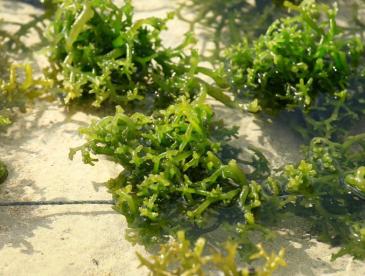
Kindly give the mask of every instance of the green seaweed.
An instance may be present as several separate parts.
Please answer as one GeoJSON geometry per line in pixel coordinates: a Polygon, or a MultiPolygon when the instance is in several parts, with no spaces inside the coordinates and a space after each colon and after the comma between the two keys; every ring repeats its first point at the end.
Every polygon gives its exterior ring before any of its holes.
{"type": "MultiPolygon", "coordinates": [[[[278,0],[257,0],[253,1],[241,0],[207,0],[203,1],[197,0],[181,0],[179,10],[179,18],[190,24],[190,29],[193,31],[199,27],[199,31],[202,32],[207,41],[212,41],[215,47],[206,49],[204,53],[210,62],[215,63],[222,57],[222,52],[225,46],[240,42],[243,36],[247,38],[252,39],[265,32],[266,28],[277,18],[278,18],[287,12],[282,7],[284,1],[278,0]],[[194,16],[191,20],[191,12],[194,16]]],[[[295,0],[290,2],[298,3],[302,1],[295,0]]]]}
{"type": "Polygon", "coordinates": [[[9,116],[12,109],[17,108],[24,112],[28,103],[38,98],[48,95],[48,90],[53,86],[53,81],[41,78],[35,78],[33,75],[33,67],[29,64],[14,64],[9,65],[8,79],[4,79],[0,78],[0,125],[7,125],[11,123],[9,116]]]}
{"type": "MultiPolygon", "coordinates": [[[[49,95],[49,90],[53,85],[52,81],[40,78],[35,78],[33,75],[33,70],[30,64],[21,65],[13,63],[14,64],[9,65],[8,80],[0,78],[0,129],[11,124],[11,118],[13,114],[13,110],[16,109],[24,112],[29,103],[38,98],[39,99],[43,98],[49,95]],[[24,74],[19,74],[19,71],[24,74]],[[23,77],[22,79],[19,75],[23,77]]],[[[0,161],[0,183],[2,182],[7,178],[8,174],[5,164],[0,161]]]]}
{"type": "MultiPolygon", "coordinates": [[[[10,23],[0,19],[0,61],[2,65],[0,69],[0,129],[11,124],[11,118],[13,114],[12,110],[17,109],[24,112],[27,105],[36,98],[39,98],[48,95],[49,89],[52,85],[52,81],[34,77],[33,72],[33,67],[29,64],[17,64],[12,61],[11,57],[30,50],[30,49],[22,40],[33,28],[41,33],[41,29],[37,25],[38,23],[43,22],[44,18],[41,16],[36,16],[30,22],[20,26],[20,28],[14,33],[9,32],[2,26],[10,23]]],[[[0,162],[0,183],[4,181],[8,177],[8,172],[4,163],[0,162]]]]}
{"type": "Polygon", "coordinates": [[[7,179],[8,175],[8,171],[6,166],[0,159],[0,184],[1,184],[7,179]]]}
{"type": "MultiPolygon", "coordinates": [[[[140,235],[152,236],[173,234],[181,228],[205,231],[204,227],[215,218],[218,222],[208,230],[229,222],[237,231],[239,245],[246,244],[250,250],[252,245],[248,236],[251,231],[259,231],[265,235],[271,232],[269,223],[278,219],[281,213],[291,212],[306,219],[311,225],[311,232],[320,240],[341,248],[332,258],[348,254],[358,259],[364,259],[365,230],[363,209],[364,187],[364,135],[349,137],[344,125],[359,118],[363,110],[361,63],[364,50],[359,36],[336,24],[337,8],[307,0],[298,6],[285,1],[286,7],[298,14],[278,19],[268,28],[267,32],[251,43],[250,39],[262,32],[273,19],[285,13],[272,14],[276,10],[283,10],[267,3],[263,16],[251,30],[239,29],[240,23],[235,18],[242,17],[243,11],[251,14],[251,20],[257,21],[257,12],[262,10],[263,6],[251,7],[244,1],[225,1],[193,2],[188,7],[208,16],[202,19],[204,24],[214,21],[216,50],[220,47],[222,35],[229,27],[232,34],[231,40],[236,39],[238,33],[247,35],[246,40],[228,49],[224,67],[229,83],[221,78],[221,71],[214,72],[199,65],[201,57],[191,48],[195,41],[190,33],[179,47],[165,48],[160,37],[172,16],[168,15],[165,19],[149,18],[134,21],[133,6],[129,0],[120,8],[109,1],[96,0],[75,2],[63,0],[59,6],[49,32],[51,69],[50,74],[66,92],[66,103],[91,96],[94,106],[99,107],[106,103],[125,107],[130,104],[142,107],[144,112],[130,114],[118,106],[115,115],[106,117],[81,130],[86,139],[85,144],[70,151],[70,159],[80,150],[84,162],[93,165],[101,154],[124,167],[117,178],[108,181],[107,185],[116,202],[114,208],[125,216],[130,226],[129,233],[132,237],[136,228],[140,235]],[[274,114],[284,111],[296,116],[294,121],[296,130],[309,139],[317,135],[305,150],[303,160],[296,164],[290,164],[271,173],[266,160],[260,152],[254,150],[253,161],[247,162],[224,158],[226,142],[236,134],[237,129],[224,130],[224,124],[214,120],[212,108],[205,103],[205,92],[233,107],[240,107],[239,103],[242,97],[250,110],[274,114]],[[232,103],[222,92],[228,85],[233,89],[237,102],[232,103]],[[216,82],[211,86],[196,75],[200,72],[216,82]],[[226,218],[221,214],[232,211],[226,218]],[[234,219],[226,219],[230,214],[234,219]]],[[[183,235],[179,234],[179,243],[162,247],[162,255],[153,257],[153,262],[140,256],[141,262],[156,275],[182,274],[182,270],[171,270],[171,264],[181,263],[180,268],[186,272],[203,273],[203,267],[210,262],[219,269],[243,274],[228,257],[206,256],[201,255],[204,246],[201,239],[193,249],[183,235]],[[229,268],[220,265],[233,264],[229,268]]],[[[236,256],[236,245],[226,250],[236,256]]]]}
{"type": "MultiPolygon", "coordinates": [[[[50,69],[48,73],[66,93],[66,103],[90,97],[95,108],[107,103],[115,105],[135,105],[145,112],[130,115],[119,106],[114,116],[105,117],[80,131],[86,138],[85,144],[70,151],[70,159],[80,150],[84,162],[93,165],[101,154],[124,167],[118,177],[108,181],[107,185],[116,202],[115,209],[126,217],[130,226],[129,233],[133,239],[133,228],[142,235],[151,236],[174,234],[180,229],[190,229],[189,237],[213,230],[224,224],[231,230],[235,227],[236,243],[228,243],[225,251],[204,255],[205,239],[198,239],[193,249],[182,232],[178,232],[178,241],[162,246],[161,254],[148,259],[139,255],[141,263],[155,275],[205,274],[210,266],[227,275],[268,275],[277,267],[284,264],[282,251],[277,255],[268,255],[262,248],[251,258],[262,257],[268,261],[261,270],[241,269],[236,262],[237,253],[243,255],[254,248],[248,234],[253,231],[262,232],[265,241],[271,230],[271,221],[277,223],[281,214],[289,212],[306,219],[311,227],[311,231],[319,240],[340,248],[333,259],[348,253],[357,259],[365,260],[365,226],[364,221],[365,175],[365,135],[348,136],[348,127],[362,115],[364,107],[362,80],[363,44],[360,39],[363,26],[358,13],[354,13],[355,29],[338,26],[336,22],[337,8],[307,0],[298,6],[285,1],[256,1],[255,7],[242,0],[220,1],[192,1],[185,6],[196,11],[199,16],[194,20],[214,28],[215,56],[220,56],[222,38],[227,34],[227,43],[235,42],[245,33],[246,40],[228,49],[224,69],[229,83],[222,78],[222,71],[214,72],[199,65],[202,58],[193,48],[195,40],[190,32],[179,46],[168,48],[163,45],[161,36],[173,14],[163,19],[153,17],[135,20],[131,0],[119,8],[110,0],[73,1],[61,0],[57,6],[46,0],[47,13],[21,26],[15,34],[0,31],[0,45],[5,45],[6,51],[0,50],[0,60],[7,62],[7,51],[19,52],[33,49],[23,44],[22,39],[33,27],[43,36],[44,21],[55,16],[48,33],[50,69]],[[304,150],[304,159],[296,164],[289,164],[272,172],[265,157],[257,149],[241,149],[253,151],[252,161],[239,160],[227,142],[237,135],[237,128],[227,129],[222,121],[216,121],[211,106],[205,103],[206,92],[231,107],[241,107],[241,97],[248,103],[245,108],[255,113],[260,110],[273,114],[285,111],[294,117],[294,128],[308,139],[316,136],[304,150]],[[258,40],[250,41],[263,32],[274,19],[286,13],[283,4],[298,15],[277,19],[258,40]],[[237,101],[233,102],[222,91],[231,86],[237,101]],[[198,74],[206,75],[214,81],[213,85],[205,81],[198,74]]],[[[52,82],[41,78],[33,78],[32,66],[12,64],[9,71],[0,72],[8,77],[0,79],[0,125],[9,125],[12,108],[24,109],[30,101],[45,95],[52,82]]],[[[0,183],[5,180],[8,173],[4,164],[0,161],[0,183]]]]}
{"type": "Polygon", "coordinates": [[[215,275],[221,272],[223,275],[246,276],[269,276],[280,267],[287,266],[283,258],[286,252],[282,249],[278,254],[268,254],[260,244],[257,246],[258,252],[250,256],[250,260],[255,260],[260,259],[266,261],[262,266],[258,266],[253,269],[248,267],[242,268],[237,261],[238,245],[232,242],[227,242],[224,247],[224,252],[214,251],[210,254],[206,254],[206,241],[203,237],[197,240],[192,248],[190,241],[186,239],[184,231],[177,232],[177,239],[161,246],[159,254],[151,257],[147,258],[137,253],[141,266],[145,266],[149,271],[151,275],[159,276],[186,275],[215,275]]]}
{"type": "Polygon", "coordinates": [[[336,258],[345,254],[351,254],[355,259],[365,259],[364,218],[364,186],[365,134],[360,134],[355,136],[348,136],[342,143],[334,142],[322,137],[314,138],[304,150],[304,159],[296,164],[290,164],[277,171],[264,181],[260,182],[261,192],[258,196],[258,205],[261,209],[257,209],[255,214],[257,218],[256,222],[265,225],[267,217],[278,217],[281,211],[290,212],[306,219],[311,227],[311,233],[321,241],[329,243],[334,246],[338,246],[340,250],[332,258],[336,258]]]}
{"type": "Polygon", "coordinates": [[[362,77],[360,65],[364,51],[363,43],[356,34],[347,35],[336,23],[337,5],[331,8],[323,4],[318,4],[311,0],[305,0],[298,6],[286,2],[286,6],[299,14],[294,16],[286,17],[277,20],[269,27],[266,33],[251,43],[246,39],[241,43],[233,46],[227,51],[225,69],[230,83],[237,100],[253,101],[258,104],[257,110],[261,109],[267,113],[274,114],[284,110],[296,112],[285,117],[300,117],[293,122],[294,127],[306,138],[317,136],[332,138],[338,136],[337,129],[342,129],[344,121],[347,125],[350,118],[353,122],[362,114],[363,104],[361,98],[363,94],[361,87],[358,83],[362,77]]]}
{"type": "MultiPolygon", "coordinates": [[[[190,104],[185,98],[180,100],[177,104],[169,106],[166,110],[156,111],[150,117],[137,112],[128,117],[121,108],[117,108],[116,114],[92,123],[90,127],[81,130],[87,141],[83,146],[70,150],[71,159],[77,151],[81,151],[84,162],[93,165],[96,160],[94,155],[105,155],[123,166],[124,170],[116,179],[110,180],[107,184],[116,201],[116,209],[126,216],[130,222],[141,221],[161,222],[170,214],[176,214],[186,220],[201,222],[206,210],[235,203],[240,197],[241,202],[250,202],[254,195],[254,188],[248,181],[245,173],[235,160],[223,161],[221,157],[222,151],[222,144],[215,139],[215,135],[221,138],[233,135],[236,131],[220,129],[221,124],[214,121],[212,108],[203,102],[206,97],[202,96],[190,104]],[[243,191],[247,199],[243,199],[240,195],[243,191]]],[[[257,157],[256,162],[261,158],[257,157]]]]}
{"type": "Polygon", "coordinates": [[[203,73],[211,77],[219,79],[218,75],[210,74],[210,70],[199,66],[200,58],[196,51],[190,49],[195,40],[191,33],[187,33],[181,44],[175,47],[165,47],[161,39],[161,32],[167,29],[167,22],[172,19],[173,14],[169,14],[163,19],[153,17],[134,20],[134,11],[131,1],[126,1],[122,7],[115,6],[111,0],[103,1],[98,0],[73,2],[64,0],[60,3],[49,31],[49,60],[51,64],[50,74],[58,83],[66,93],[66,103],[79,98],[92,98],[94,107],[99,107],[104,103],[126,106],[127,104],[142,105],[141,109],[150,111],[154,108],[165,108],[181,96],[194,99],[205,89],[212,96],[223,102],[233,105],[229,98],[220,90],[209,85],[196,75],[203,73]]]}

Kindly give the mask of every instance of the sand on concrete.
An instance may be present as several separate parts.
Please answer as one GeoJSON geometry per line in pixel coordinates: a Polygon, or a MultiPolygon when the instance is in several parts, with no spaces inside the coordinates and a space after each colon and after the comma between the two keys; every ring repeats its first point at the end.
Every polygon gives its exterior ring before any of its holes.
{"type": "MultiPolygon", "coordinates": [[[[148,254],[142,246],[134,246],[125,240],[124,236],[127,226],[125,219],[108,205],[102,206],[79,205],[75,206],[9,207],[0,207],[0,275],[144,275],[148,272],[143,268],[138,268],[139,263],[134,251],[148,254]]],[[[86,125],[99,115],[83,111],[70,111],[56,103],[41,102],[37,104],[25,114],[21,115],[6,132],[0,134],[0,156],[9,166],[10,177],[0,188],[0,201],[37,200],[92,200],[111,199],[102,183],[116,175],[122,170],[119,166],[107,160],[102,159],[93,167],[84,165],[78,155],[73,162],[68,159],[68,148],[82,144],[83,140],[78,132],[78,128],[86,125]]],[[[279,270],[278,275],[365,275],[365,267],[363,262],[354,261],[348,256],[340,258],[334,262],[330,261],[331,254],[337,250],[312,239],[305,234],[305,227],[300,220],[293,219],[287,222],[291,227],[280,229],[278,237],[274,242],[273,249],[286,247],[288,268],[279,270]]],[[[218,115],[233,124],[240,126],[239,138],[234,142],[237,146],[252,144],[262,149],[269,159],[278,164],[298,159],[300,141],[285,125],[259,121],[253,116],[226,109],[222,105],[212,102],[218,115]]],[[[161,16],[173,8],[172,2],[167,0],[149,1],[136,0],[137,17],[141,17],[154,15],[161,16]]],[[[34,11],[30,6],[4,0],[0,5],[0,15],[21,20],[34,11]]],[[[178,20],[173,20],[171,31],[164,34],[164,38],[169,43],[174,44],[180,41],[187,26],[178,20]]]]}

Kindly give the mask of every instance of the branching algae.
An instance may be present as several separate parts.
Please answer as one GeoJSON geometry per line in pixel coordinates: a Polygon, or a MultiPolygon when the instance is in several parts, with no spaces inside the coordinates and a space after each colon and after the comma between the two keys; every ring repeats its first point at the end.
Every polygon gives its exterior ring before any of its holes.
{"type": "MultiPolygon", "coordinates": [[[[219,135],[211,107],[205,103],[204,90],[212,89],[194,75],[198,72],[205,73],[217,81],[218,86],[227,86],[215,73],[198,66],[199,58],[195,51],[191,56],[183,54],[181,45],[175,49],[167,49],[162,46],[159,36],[167,21],[153,18],[132,22],[132,7],[128,1],[120,10],[107,1],[102,4],[97,1],[85,2],[68,6],[65,0],[53,26],[54,43],[51,57],[56,63],[56,72],[60,73],[64,87],[77,90],[68,91],[69,100],[92,93],[96,107],[106,101],[123,104],[152,94],[155,99],[164,99],[164,103],[149,116],[141,113],[128,114],[119,106],[115,115],[106,117],[81,130],[87,139],[84,145],[71,150],[70,157],[80,151],[85,163],[93,165],[97,155],[104,155],[123,166],[123,170],[118,177],[108,182],[109,189],[116,201],[115,209],[125,215],[130,225],[139,228],[165,227],[175,230],[188,221],[202,225],[209,216],[220,208],[235,206],[240,212],[240,222],[237,226],[238,234],[245,235],[252,229],[266,229],[265,217],[277,217],[285,211],[304,217],[311,223],[313,233],[321,240],[341,247],[334,258],[348,253],[359,259],[364,259],[364,216],[363,209],[365,164],[364,163],[364,135],[348,136],[346,131],[340,132],[336,127],[350,118],[355,120],[361,113],[362,91],[351,86],[361,78],[359,66],[363,52],[363,45],[359,38],[344,31],[336,25],[337,9],[306,0],[298,6],[285,2],[290,9],[296,11],[298,15],[277,20],[269,28],[267,32],[251,45],[247,40],[227,51],[225,69],[231,86],[238,100],[241,96],[251,102],[252,109],[275,113],[286,110],[299,112],[304,123],[302,131],[307,137],[322,136],[312,139],[301,162],[287,165],[267,176],[268,168],[257,162],[250,162],[253,172],[246,171],[234,160],[224,160],[221,140],[234,135],[234,131],[223,130],[219,135]],[[114,16],[124,18],[121,25],[115,25],[114,16]],[[183,84],[176,82],[175,76],[183,80],[183,84]],[[161,75],[165,80],[156,81],[161,75]]],[[[163,258],[158,256],[151,262],[141,257],[142,263],[158,275],[174,275],[169,262],[182,262],[186,269],[201,269],[203,258],[199,254],[194,262],[165,247],[163,252],[174,257],[165,263],[163,258]]]]}
{"type": "MultiPolygon", "coordinates": [[[[199,68],[199,55],[193,50],[188,54],[190,46],[196,42],[192,35],[188,33],[184,41],[178,46],[168,48],[163,45],[160,35],[167,28],[166,23],[173,17],[170,13],[164,20],[154,17],[141,19],[135,21],[133,7],[129,0],[120,8],[110,0],[104,1],[92,1],[62,1],[57,11],[49,32],[50,42],[50,54],[49,59],[52,65],[52,75],[66,92],[66,102],[82,97],[92,97],[94,106],[98,107],[105,102],[123,105],[130,103],[153,103],[152,107],[159,108],[164,108],[181,96],[189,98],[194,98],[203,90],[211,87],[196,75],[201,72],[205,73],[210,70],[199,68]]],[[[216,89],[208,89],[208,93],[214,97],[224,102],[230,102],[229,98],[216,89]]],[[[150,107],[144,104],[144,109],[150,107]]]]}
{"type": "Polygon", "coordinates": [[[356,119],[362,113],[363,105],[361,98],[364,90],[358,87],[351,89],[350,80],[362,77],[358,66],[364,52],[363,45],[359,38],[355,35],[348,36],[336,23],[337,7],[331,8],[323,4],[317,4],[311,0],[307,0],[296,6],[287,2],[286,5],[298,15],[277,20],[268,28],[267,32],[252,43],[245,40],[241,43],[231,47],[226,56],[226,71],[236,97],[252,101],[258,104],[260,108],[269,113],[276,113],[282,110],[299,110],[304,124],[303,128],[298,127],[302,134],[308,136],[325,136],[329,138],[336,135],[336,128],[345,121],[356,119]],[[350,106],[359,105],[355,113],[350,106]]]}
{"type": "MultiPolygon", "coordinates": [[[[36,24],[42,21],[43,19],[37,17],[32,24],[21,26],[18,32],[12,34],[0,27],[0,61],[2,65],[0,69],[0,128],[10,124],[11,120],[12,111],[15,107],[23,112],[29,102],[46,94],[52,85],[52,81],[34,77],[32,66],[29,64],[21,64],[11,63],[9,55],[23,51],[29,50],[21,40],[28,32],[33,27],[37,29],[36,24]]],[[[0,183],[5,180],[8,174],[5,164],[0,161],[0,183]]],[[[3,20],[1,23],[6,23],[3,20]]]]}
{"type": "MultiPolygon", "coordinates": [[[[190,24],[191,30],[196,30],[203,31],[203,34],[207,41],[214,43],[213,49],[206,49],[204,54],[210,62],[215,63],[222,57],[222,53],[225,46],[240,42],[243,36],[253,40],[259,35],[264,33],[267,28],[273,21],[286,13],[285,9],[282,8],[284,0],[257,0],[253,1],[243,0],[227,0],[223,1],[217,0],[207,0],[203,1],[195,0],[180,0],[179,17],[184,21],[190,24]],[[194,14],[194,18],[190,19],[190,13],[194,14]],[[188,16],[184,15],[188,12],[188,16]],[[208,52],[212,52],[209,56],[208,52]]],[[[293,0],[294,3],[299,4],[301,0],[293,0]]]]}
{"type": "MultiPolygon", "coordinates": [[[[168,214],[175,211],[184,217],[196,221],[200,221],[205,211],[217,205],[226,205],[236,201],[242,192],[249,184],[245,174],[234,159],[226,163],[221,160],[221,143],[215,140],[212,133],[222,131],[214,128],[213,112],[210,106],[204,103],[204,96],[191,103],[183,99],[177,104],[169,106],[166,110],[157,111],[150,117],[137,112],[128,117],[119,106],[115,116],[107,117],[98,122],[94,122],[89,128],[82,129],[81,133],[85,135],[87,140],[86,144],[71,151],[71,158],[77,151],[81,151],[85,163],[93,164],[96,160],[92,155],[101,154],[108,156],[125,168],[117,179],[109,181],[108,185],[117,203],[115,208],[122,213],[131,221],[138,219],[147,219],[153,222],[158,221],[168,214]]],[[[232,135],[229,130],[227,134],[232,135]]]]}
{"type": "Polygon", "coordinates": [[[283,258],[285,253],[282,249],[277,256],[275,253],[269,254],[258,244],[258,252],[250,257],[251,260],[261,259],[266,262],[262,267],[248,268],[241,268],[237,262],[237,244],[228,241],[225,247],[225,254],[217,251],[209,255],[205,254],[206,246],[206,240],[202,238],[198,239],[193,247],[185,237],[185,233],[181,231],[177,233],[177,240],[171,242],[166,244],[162,245],[159,254],[148,259],[139,254],[138,255],[142,266],[147,267],[152,275],[157,276],[190,275],[215,275],[222,272],[222,275],[243,276],[269,276],[281,266],[287,266],[283,258]]]}
{"type": "Polygon", "coordinates": [[[313,139],[309,146],[305,148],[305,158],[296,165],[287,165],[262,182],[260,182],[261,189],[258,199],[264,213],[257,209],[258,220],[255,222],[265,224],[265,219],[271,216],[277,216],[280,210],[287,212],[292,212],[297,215],[305,217],[311,225],[312,231],[320,240],[341,248],[332,258],[336,258],[345,254],[350,254],[356,259],[365,259],[365,237],[364,210],[365,156],[365,134],[354,136],[349,136],[341,143],[334,142],[327,139],[318,137],[313,139]]]}

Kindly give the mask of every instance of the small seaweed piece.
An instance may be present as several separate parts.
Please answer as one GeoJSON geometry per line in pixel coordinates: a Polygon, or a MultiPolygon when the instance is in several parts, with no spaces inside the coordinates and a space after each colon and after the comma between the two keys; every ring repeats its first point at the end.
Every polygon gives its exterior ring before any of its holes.
{"type": "Polygon", "coordinates": [[[18,64],[14,62],[11,62],[12,54],[19,54],[19,52],[28,51],[33,48],[23,42],[22,39],[29,34],[31,30],[36,30],[39,34],[43,34],[44,30],[37,24],[45,24],[44,21],[48,18],[50,18],[54,10],[53,0],[44,0],[42,2],[45,8],[44,14],[37,16],[32,16],[32,20],[23,24],[6,21],[0,18],[0,61],[2,65],[0,69],[0,126],[10,124],[10,119],[6,115],[14,106],[24,111],[26,103],[49,93],[46,91],[53,86],[53,81],[41,78],[35,78],[33,72],[33,67],[29,64],[18,64]],[[5,24],[14,24],[19,25],[18,30],[13,33],[8,32],[5,24]]]}
{"type": "Polygon", "coordinates": [[[311,138],[315,136],[324,136],[330,139],[337,135],[336,130],[344,122],[357,117],[362,113],[363,105],[361,98],[362,90],[357,88],[352,90],[350,83],[353,78],[361,78],[361,71],[358,66],[364,51],[363,44],[357,35],[348,35],[336,24],[337,6],[331,8],[323,4],[318,4],[311,0],[305,0],[298,6],[286,2],[286,6],[299,14],[277,20],[268,28],[267,32],[251,44],[246,38],[242,43],[232,46],[226,55],[226,71],[233,91],[238,99],[243,98],[249,101],[255,101],[261,109],[270,114],[275,114],[283,110],[298,111],[301,119],[294,121],[294,125],[299,124],[297,128],[302,134],[311,138]],[[355,113],[350,106],[359,106],[355,113]]]}
{"type": "Polygon", "coordinates": [[[8,171],[6,166],[0,159],[0,184],[1,184],[5,181],[8,176],[8,171]]]}
{"type": "MultiPolygon", "coordinates": [[[[27,104],[36,98],[49,96],[49,90],[53,85],[52,81],[40,78],[33,77],[33,67],[29,64],[17,64],[10,61],[14,54],[24,53],[36,49],[36,46],[27,44],[22,40],[32,31],[36,31],[42,40],[44,32],[46,19],[50,18],[53,12],[53,8],[52,0],[45,0],[45,12],[40,15],[32,15],[32,19],[28,22],[22,23],[9,22],[0,18],[0,60],[1,64],[0,73],[0,129],[5,126],[11,124],[12,110],[15,108],[25,111],[27,104]],[[14,32],[9,32],[6,25],[17,25],[18,29],[14,32]]],[[[0,161],[0,183],[7,179],[8,173],[5,164],[0,161]]]]}
{"type": "Polygon", "coordinates": [[[348,174],[345,178],[345,183],[365,194],[365,168],[364,166],[360,166],[353,174],[348,174]]]}
{"type": "Polygon", "coordinates": [[[0,77],[3,77],[6,73],[8,69],[9,61],[9,57],[7,52],[3,44],[4,43],[4,39],[0,34],[0,62],[4,65],[0,67],[0,77]]]}
{"type": "Polygon", "coordinates": [[[10,110],[15,107],[20,109],[20,110],[24,111],[27,104],[34,99],[39,98],[48,94],[49,90],[53,85],[53,82],[50,80],[39,78],[34,78],[32,66],[29,64],[16,64],[14,63],[10,65],[8,76],[8,80],[0,78],[0,125],[5,125],[10,124],[10,120],[8,115],[10,110]],[[22,71],[24,79],[22,80],[18,71],[22,71]]]}
{"type": "Polygon", "coordinates": [[[177,239],[161,246],[159,254],[151,257],[147,258],[138,253],[137,254],[140,261],[141,265],[146,267],[150,271],[150,275],[161,276],[184,275],[215,275],[218,273],[225,275],[232,275],[237,276],[241,275],[264,276],[269,276],[280,267],[285,267],[286,263],[284,259],[285,252],[282,248],[278,254],[268,254],[260,244],[257,246],[258,252],[251,256],[251,260],[261,259],[265,261],[264,265],[253,268],[242,268],[237,261],[238,245],[232,242],[227,242],[223,252],[216,251],[211,254],[206,254],[206,240],[200,237],[192,248],[190,241],[186,239],[183,231],[177,232],[177,239]]]}
{"type": "MultiPolygon", "coordinates": [[[[2,79],[0,75],[0,128],[11,124],[11,119],[12,109],[17,108],[24,112],[28,103],[35,99],[48,95],[49,90],[52,86],[52,81],[33,77],[33,72],[30,64],[18,65],[20,64],[11,64],[10,66],[8,80],[2,79]],[[20,68],[24,74],[24,78],[22,81],[17,73],[20,68]]],[[[5,164],[0,161],[0,183],[2,182],[7,178],[8,174],[5,164]]]]}

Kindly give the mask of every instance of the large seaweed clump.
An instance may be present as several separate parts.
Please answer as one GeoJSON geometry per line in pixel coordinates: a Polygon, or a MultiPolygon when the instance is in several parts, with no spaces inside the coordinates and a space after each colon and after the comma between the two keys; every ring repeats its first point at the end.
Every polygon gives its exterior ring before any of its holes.
{"type": "MultiPolygon", "coordinates": [[[[179,46],[168,48],[162,44],[160,36],[162,31],[166,30],[166,22],[173,17],[170,13],[164,20],[154,17],[134,20],[132,3],[128,1],[121,7],[115,6],[111,0],[103,1],[94,0],[92,1],[62,1],[52,22],[49,34],[50,51],[49,58],[53,68],[52,73],[66,93],[66,102],[81,98],[92,98],[94,106],[98,107],[105,102],[124,105],[128,103],[149,102],[155,103],[155,107],[165,107],[180,96],[193,97],[201,91],[201,83],[196,77],[198,56],[193,52],[190,56],[183,52],[195,41],[188,33],[185,39],[179,46]]],[[[151,106],[144,105],[144,109],[151,106]]]]}
{"type": "Polygon", "coordinates": [[[252,43],[246,40],[239,44],[232,46],[226,55],[226,70],[233,91],[236,97],[250,101],[256,101],[262,110],[273,115],[283,110],[296,111],[301,118],[295,122],[303,127],[297,127],[305,136],[325,136],[329,138],[337,136],[336,129],[345,122],[356,119],[362,112],[363,104],[361,100],[363,89],[356,86],[356,82],[361,76],[360,64],[364,50],[360,38],[355,35],[349,35],[336,24],[337,7],[330,8],[323,4],[318,4],[311,0],[305,0],[298,6],[286,2],[288,8],[298,13],[298,15],[279,19],[268,28],[267,32],[252,43]]]}
{"type": "Polygon", "coordinates": [[[72,158],[77,151],[81,151],[85,163],[93,164],[97,159],[92,155],[105,155],[123,166],[124,170],[117,178],[109,181],[108,186],[116,201],[116,209],[126,216],[128,220],[136,225],[147,221],[146,227],[178,218],[182,221],[187,220],[202,222],[205,212],[218,206],[226,206],[230,204],[236,204],[240,201],[248,216],[249,210],[255,206],[256,185],[250,185],[245,173],[235,160],[226,161],[222,159],[222,144],[216,140],[217,134],[222,139],[228,139],[235,134],[235,129],[224,129],[222,124],[214,120],[211,107],[204,102],[203,96],[191,103],[182,98],[177,104],[169,106],[166,110],[157,111],[150,117],[137,112],[128,117],[122,109],[118,108],[116,114],[94,123],[88,128],[80,130],[87,140],[84,146],[73,149],[70,154],[72,158]]]}

